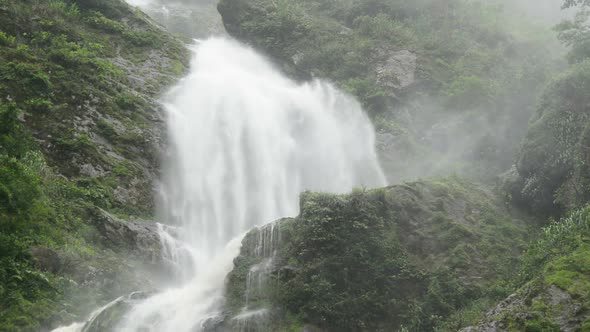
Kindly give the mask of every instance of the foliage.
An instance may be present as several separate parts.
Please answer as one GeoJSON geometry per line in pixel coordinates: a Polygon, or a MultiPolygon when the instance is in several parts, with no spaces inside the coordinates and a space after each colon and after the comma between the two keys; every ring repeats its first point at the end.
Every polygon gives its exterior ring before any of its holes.
{"type": "Polygon", "coordinates": [[[541,235],[537,241],[528,249],[522,274],[523,280],[530,280],[538,274],[539,267],[545,266],[548,262],[553,261],[557,258],[566,256],[580,248],[590,237],[590,206],[574,212],[569,216],[551,224],[544,228],[541,235]]]}
{"type": "Polygon", "coordinates": [[[558,33],[558,37],[566,46],[571,47],[568,56],[569,63],[578,63],[590,57],[590,26],[589,21],[590,13],[590,9],[583,9],[578,12],[573,20],[566,20],[555,27],[555,29],[558,33]]]}
{"type": "Polygon", "coordinates": [[[524,263],[520,279],[517,284],[520,288],[514,292],[513,300],[506,300],[512,304],[490,313],[488,318],[496,324],[503,324],[512,330],[525,331],[560,331],[565,328],[564,323],[571,324],[577,329],[584,330],[584,321],[588,316],[587,308],[590,304],[590,273],[589,267],[590,248],[588,244],[590,237],[590,207],[585,207],[560,220],[545,227],[537,240],[533,242],[525,254],[524,263]]]}
{"type": "Polygon", "coordinates": [[[221,0],[219,10],[229,33],[252,44],[272,56],[287,73],[299,79],[314,77],[328,79],[358,98],[380,132],[392,135],[396,143],[396,160],[386,164],[386,171],[394,181],[415,179],[417,175],[447,175],[452,168],[470,177],[490,181],[499,173],[510,167],[534,109],[533,101],[540,93],[549,74],[555,68],[556,48],[553,42],[555,38],[550,30],[538,28],[493,2],[456,0],[445,1],[355,0],[317,1],[221,0]],[[414,83],[398,90],[396,78],[382,74],[388,70],[403,72],[413,68],[399,68],[394,55],[401,50],[407,50],[417,57],[414,83]],[[447,139],[429,140],[428,136],[437,134],[433,128],[446,132],[447,139]],[[289,14],[278,15],[279,9],[289,14]],[[525,35],[521,31],[533,31],[525,35]]]}
{"type": "Polygon", "coordinates": [[[409,267],[407,259],[395,239],[395,234],[388,233],[382,209],[378,209],[385,204],[384,192],[365,193],[357,190],[347,197],[306,193],[301,198],[302,208],[298,232],[291,245],[291,257],[295,257],[301,267],[297,276],[282,287],[281,302],[286,303],[288,308],[301,315],[308,322],[336,330],[353,330],[374,329],[387,317],[394,319],[396,312],[407,311],[404,299],[411,293],[410,280],[418,283],[419,276],[409,267]],[[374,285],[381,285],[378,291],[374,285]]]}
{"type": "MultiPolygon", "coordinates": [[[[446,331],[457,330],[478,319],[492,303],[506,297],[512,288],[506,281],[518,273],[518,257],[525,235],[522,224],[506,216],[491,198],[474,186],[453,178],[440,179],[369,191],[358,189],[347,195],[338,195],[306,192],[300,198],[301,213],[297,218],[279,221],[281,242],[276,271],[271,272],[264,290],[249,294],[248,310],[271,307],[280,308],[281,316],[270,330],[281,330],[290,316],[301,324],[310,324],[330,331],[385,330],[399,330],[402,326],[412,331],[446,331]],[[478,213],[457,214],[453,212],[459,206],[478,213]],[[515,257],[507,262],[506,256],[515,257]]],[[[235,268],[228,278],[228,301],[230,309],[238,313],[243,309],[248,271],[261,260],[247,253],[257,244],[254,230],[243,241],[242,253],[234,262],[235,268]]]]}
{"type": "MultiPolygon", "coordinates": [[[[115,200],[113,192],[117,187],[144,176],[134,163],[137,159],[130,148],[117,151],[125,158],[121,161],[106,154],[96,143],[96,132],[102,130],[91,125],[101,117],[120,124],[122,128],[145,128],[149,121],[142,112],[147,103],[132,97],[121,101],[115,96],[132,95],[125,70],[148,59],[154,46],[163,48],[159,52],[175,64],[161,64],[154,72],[162,75],[152,77],[152,90],[142,92],[152,95],[185,70],[187,58],[182,44],[164,33],[121,0],[0,0],[0,320],[0,331],[39,331],[76,320],[115,295],[117,289],[100,289],[80,277],[86,278],[85,266],[91,264],[114,275],[126,272],[121,267],[122,258],[112,251],[104,251],[88,210],[97,206],[128,215],[150,216],[153,212],[150,192],[145,193],[148,201],[126,206],[115,200]],[[80,174],[79,164],[87,163],[109,171],[108,176],[89,178],[80,174]],[[48,253],[59,263],[47,265],[40,261],[33,249],[48,253]],[[115,58],[126,62],[125,68],[115,62],[115,58]],[[91,120],[86,128],[80,120],[91,120]]],[[[113,134],[109,139],[117,146],[130,143],[113,134]]]]}
{"type": "Polygon", "coordinates": [[[584,205],[589,199],[587,189],[589,174],[584,161],[587,155],[586,148],[588,141],[587,132],[589,109],[589,101],[587,92],[590,87],[590,61],[585,61],[572,67],[568,72],[555,79],[546,89],[540,101],[537,113],[532,121],[521,150],[517,165],[520,174],[524,180],[520,193],[533,209],[543,212],[555,212],[561,208],[574,209],[584,205]]]}
{"type": "Polygon", "coordinates": [[[568,8],[580,5],[583,6],[590,6],[590,1],[588,0],[564,0],[563,8],[568,8]]]}

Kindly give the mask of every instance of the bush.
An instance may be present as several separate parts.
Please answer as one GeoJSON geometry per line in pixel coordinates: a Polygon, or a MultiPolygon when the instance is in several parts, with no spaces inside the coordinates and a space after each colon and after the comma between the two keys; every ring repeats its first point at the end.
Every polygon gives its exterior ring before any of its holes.
{"type": "Polygon", "coordinates": [[[382,205],[385,193],[380,191],[368,192],[357,190],[353,194],[344,196],[304,193],[301,199],[301,216],[290,247],[288,257],[294,257],[297,261],[296,266],[299,270],[296,277],[281,287],[281,302],[307,322],[332,330],[344,331],[357,330],[373,330],[386,321],[393,326],[400,323],[399,319],[401,314],[409,310],[405,299],[420,282],[420,277],[414,274],[408,264],[406,256],[388,227],[386,227],[383,212],[378,207],[382,205]],[[414,285],[410,288],[406,287],[410,283],[414,285]]]}
{"type": "Polygon", "coordinates": [[[554,258],[564,256],[574,251],[590,238],[590,206],[574,212],[569,216],[551,224],[543,229],[541,236],[535,243],[531,245],[526,254],[523,271],[521,276],[524,281],[529,280],[538,273],[539,267],[543,266],[554,258]]]}
{"type": "Polygon", "coordinates": [[[101,12],[93,11],[83,19],[90,25],[98,29],[113,33],[120,33],[125,30],[125,26],[122,24],[113,20],[106,18],[101,12]]]}
{"type": "Polygon", "coordinates": [[[521,190],[523,196],[531,207],[539,212],[558,212],[562,209],[575,210],[590,201],[590,192],[587,188],[590,181],[590,170],[584,161],[589,155],[586,147],[590,140],[590,95],[586,92],[590,91],[590,61],[586,61],[572,67],[567,73],[554,80],[543,93],[536,115],[531,123],[521,149],[517,165],[518,172],[524,181],[521,190]]]}
{"type": "Polygon", "coordinates": [[[31,169],[14,158],[10,158],[5,156],[0,156],[0,210],[9,213],[23,214],[28,212],[32,207],[36,199],[40,196],[41,190],[39,176],[31,169]]]}
{"type": "Polygon", "coordinates": [[[80,11],[76,3],[67,3],[62,0],[48,0],[47,7],[54,12],[63,16],[70,19],[80,17],[80,11]]]}

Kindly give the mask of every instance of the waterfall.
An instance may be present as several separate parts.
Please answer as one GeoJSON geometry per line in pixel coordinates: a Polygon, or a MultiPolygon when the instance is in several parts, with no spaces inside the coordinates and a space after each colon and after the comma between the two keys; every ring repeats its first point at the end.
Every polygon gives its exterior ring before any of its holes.
{"type": "MultiPolygon", "coordinates": [[[[162,189],[162,211],[168,224],[174,225],[173,233],[160,227],[166,256],[182,270],[173,286],[138,303],[123,317],[116,331],[170,331],[179,332],[200,331],[207,320],[219,314],[222,309],[224,277],[231,271],[233,258],[238,256],[242,235],[254,226],[268,223],[279,218],[298,215],[298,195],[305,190],[344,193],[356,186],[374,187],[386,185],[375,151],[373,127],[357,101],[329,84],[321,81],[299,84],[285,77],[262,56],[235,41],[214,38],[194,45],[190,74],[178,83],[163,100],[168,113],[170,146],[162,189]]],[[[271,261],[273,243],[277,237],[272,227],[262,234],[259,254],[271,261]]],[[[251,278],[263,278],[259,271],[252,271],[251,278]]]]}

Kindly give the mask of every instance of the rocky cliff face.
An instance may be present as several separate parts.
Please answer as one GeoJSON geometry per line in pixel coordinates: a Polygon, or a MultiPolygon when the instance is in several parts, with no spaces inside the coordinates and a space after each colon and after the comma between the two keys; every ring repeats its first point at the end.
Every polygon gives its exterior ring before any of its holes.
{"type": "Polygon", "coordinates": [[[493,301],[502,297],[501,281],[515,276],[518,271],[519,258],[527,240],[526,223],[510,216],[493,195],[473,185],[450,178],[438,181],[421,182],[343,196],[307,193],[301,197],[301,213],[296,219],[286,219],[252,231],[244,240],[241,254],[234,262],[234,270],[227,278],[228,310],[223,326],[242,331],[269,331],[282,329],[296,331],[320,328],[329,331],[367,330],[376,331],[393,331],[404,327],[412,331],[427,331],[435,329],[457,330],[462,322],[453,315],[477,301],[493,301]]]}
{"type": "Polygon", "coordinates": [[[544,229],[543,234],[531,245],[524,259],[524,268],[521,274],[518,290],[489,311],[477,325],[463,329],[461,332],[515,331],[587,331],[590,327],[589,295],[590,289],[590,280],[588,266],[589,251],[588,240],[590,233],[589,208],[584,208],[544,229]]]}
{"type": "Polygon", "coordinates": [[[534,103],[529,103],[539,94],[547,75],[555,66],[553,59],[559,57],[547,49],[551,41],[525,40],[492,22],[517,20],[522,25],[523,19],[490,7],[487,14],[460,1],[442,2],[429,0],[413,3],[394,0],[356,1],[319,1],[221,0],[218,6],[228,33],[268,54],[284,72],[304,81],[316,77],[329,80],[358,98],[372,119],[378,132],[380,156],[391,184],[426,176],[449,174],[449,169],[459,170],[467,176],[488,181],[511,166],[514,155],[527,128],[528,120],[534,109],[534,103]]]}
{"type": "Polygon", "coordinates": [[[164,31],[145,15],[120,0],[34,1],[2,0],[0,4],[0,137],[0,236],[2,240],[0,277],[0,331],[35,331],[82,318],[95,308],[125,293],[149,288],[154,275],[146,272],[156,270],[159,247],[153,224],[138,218],[153,219],[156,179],[159,174],[162,147],[166,140],[164,115],[158,101],[165,89],[184,73],[188,62],[188,52],[181,42],[164,31]]]}
{"type": "Polygon", "coordinates": [[[590,173],[587,166],[588,154],[587,148],[589,140],[588,131],[589,126],[590,102],[586,93],[590,76],[590,62],[586,61],[575,65],[569,70],[552,81],[540,99],[539,106],[521,148],[516,166],[516,174],[506,182],[506,187],[516,201],[527,206],[536,213],[545,213],[557,215],[583,207],[590,201],[590,195],[587,189],[590,178],[590,173]]]}

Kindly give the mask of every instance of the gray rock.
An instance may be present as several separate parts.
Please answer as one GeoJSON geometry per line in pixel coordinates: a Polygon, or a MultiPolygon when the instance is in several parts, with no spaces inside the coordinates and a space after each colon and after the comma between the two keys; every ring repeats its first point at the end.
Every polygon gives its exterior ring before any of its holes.
{"type": "Polygon", "coordinates": [[[94,166],[91,164],[87,163],[80,166],[80,174],[88,177],[95,178],[101,177],[105,175],[105,172],[100,165],[94,166]]]}
{"type": "Polygon", "coordinates": [[[560,325],[560,331],[569,332],[578,331],[581,325],[588,317],[588,315],[580,315],[581,304],[577,301],[566,291],[559,288],[554,285],[548,286],[543,285],[540,289],[534,290],[531,285],[527,285],[516,294],[512,294],[487,313],[479,325],[465,328],[458,332],[501,332],[508,331],[507,324],[507,319],[519,321],[526,321],[534,316],[534,311],[531,307],[531,303],[540,302],[548,305],[546,312],[547,318],[560,325]],[[529,295],[533,297],[525,301],[529,295]]]}
{"type": "Polygon", "coordinates": [[[99,208],[96,208],[92,211],[94,216],[93,221],[101,236],[106,245],[110,247],[121,248],[129,250],[145,260],[155,262],[160,260],[161,244],[156,223],[149,221],[139,220],[141,219],[126,221],[118,218],[99,208]]]}
{"type": "Polygon", "coordinates": [[[114,192],[114,197],[118,202],[122,204],[126,204],[130,200],[131,196],[128,190],[120,186],[116,188],[114,192]]]}
{"type": "Polygon", "coordinates": [[[385,60],[378,64],[376,67],[377,82],[382,86],[391,89],[392,96],[395,90],[399,90],[408,87],[416,82],[415,74],[417,66],[417,56],[413,53],[407,50],[402,50],[395,52],[386,52],[385,60]]]}

